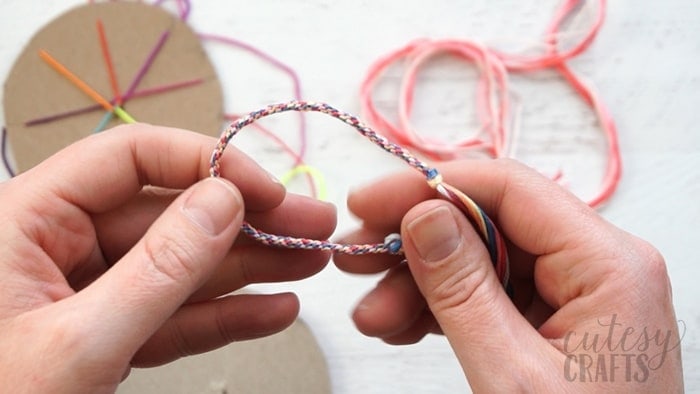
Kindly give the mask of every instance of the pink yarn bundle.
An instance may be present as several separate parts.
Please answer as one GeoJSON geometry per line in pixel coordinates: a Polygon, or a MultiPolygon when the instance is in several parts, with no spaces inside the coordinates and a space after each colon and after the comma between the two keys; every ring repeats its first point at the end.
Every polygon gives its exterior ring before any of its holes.
{"type": "Polygon", "coordinates": [[[372,64],[361,86],[360,96],[363,115],[373,127],[398,143],[411,148],[434,160],[450,160],[462,157],[477,151],[496,158],[509,156],[508,147],[513,137],[511,128],[512,104],[509,95],[509,72],[531,72],[547,69],[557,70],[596,113],[607,140],[607,161],[606,172],[599,191],[587,203],[595,207],[607,201],[614,192],[621,176],[621,162],[615,124],[608,110],[592,89],[579,78],[567,64],[568,60],[580,54],[590,46],[600,29],[605,17],[606,0],[599,0],[594,22],[584,36],[571,49],[559,50],[557,38],[563,25],[580,7],[583,0],[565,0],[557,10],[545,33],[546,52],[536,55],[508,54],[466,39],[416,40],[380,58],[372,64]],[[443,141],[419,134],[410,121],[418,71],[431,58],[447,53],[474,64],[480,73],[477,83],[476,110],[483,130],[467,138],[457,141],[443,141]],[[398,99],[397,122],[392,122],[376,108],[372,95],[375,86],[386,69],[402,60],[405,66],[398,99]]]}

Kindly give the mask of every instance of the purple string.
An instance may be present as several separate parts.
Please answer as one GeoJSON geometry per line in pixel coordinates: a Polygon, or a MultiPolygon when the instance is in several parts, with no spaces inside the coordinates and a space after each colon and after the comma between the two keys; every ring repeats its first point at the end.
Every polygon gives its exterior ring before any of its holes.
{"type": "MultiPolygon", "coordinates": [[[[99,110],[103,108],[99,103],[94,105],[88,106],[77,109],[64,112],[56,114],[33,119],[24,123],[26,127],[47,123],[74,116],[83,114],[99,110]]],[[[114,105],[114,99],[110,102],[114,105]]]]}
{"type": "MultiPolygon", "coordinates": [[[[162,85],[137,91],[128,96],[124,95],[122,98],[124,103],[131,99],[136,98],[145,97],[188,87],[203,83],[205,81],[202,77],[166,85],[162,85]]],[[[96,104],[68,111],[33,119],[24,123],[26,127],[48,123],[70,117],[99,110],[103,108],[100,104],[96,104]]],[[[115,101],[113,98],[110,103],[115,105],[115,101]]]]}
{"type": "MultiPolygon", "coordinates": [[[[266,61],[286,74],[292,79],[293,85],[293,90],[294,98],[298,101],[302,101],[301,84],[298,74],[289,66],[274,57],[251,45],[241,41],[232,38],[211,34],[199,33],[200,39],[208,40],[225,44],[244,50],[266,61]]],[[[295,165],[301,164],[305,156],[307,135],[306,128],[306,119],[303,113],[299,113],[299,122],[301,143],[297,160],[295,165]]]]}
{"type": "Polygon", "coordinates": [[[170,35],[170,30],[165,30],[161,35],[155,46],[153,47],[145,61],[141,67],[132,81],[124,96],[127,97],[132,95],[144,76],[145,76],[155,59],[170,35]]]}
{"type": "Polygon", "coordinates": [[[2,157],[2,160],[7,172],[11,177],[15,177],[15,173],[13,170],[12,166],[10,165],[7,150],[7,132],[5,127],[2,128],[1,144],[0,148],[2,157]]]}
{"type": "Polygon", "coordinates": [[[189,1],[187,0],[181,0],[178,4],[182,6],[181,10],[180,17],[182,21],[187,21],[187,18],[188,20],[191,9],[191,5],[189,1]]]}
{"type": "MultiPolygon", "coordinates": [[[[187,21],[188,18],[191,11],[191,4],[189,0],[177,0],[177,4],[179,11],[179,18],[183,21],[187,21]]],[[[164,2],[164,0],[157,0],[153,2],[153,6],[161,6],[164,2]]]]}

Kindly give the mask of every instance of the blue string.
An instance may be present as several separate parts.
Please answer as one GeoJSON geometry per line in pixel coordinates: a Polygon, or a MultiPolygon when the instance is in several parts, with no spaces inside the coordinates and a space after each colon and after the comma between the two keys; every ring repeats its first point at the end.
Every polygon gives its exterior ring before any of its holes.
{"type": "Polygon", "coordinates": [[[101,132],[102,131],[107,127],[108,123],[112,120],[113,116],[113,112],[109,111],[107,111],[93,131],[95,133],[101,132]]]}

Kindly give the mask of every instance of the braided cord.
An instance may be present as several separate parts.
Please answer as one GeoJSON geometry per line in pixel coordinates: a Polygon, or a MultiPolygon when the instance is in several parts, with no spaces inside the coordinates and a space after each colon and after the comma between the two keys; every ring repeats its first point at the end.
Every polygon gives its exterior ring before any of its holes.
{"type": "MultiPolygon", "coordinates": [[[[439,196],[449,201],[459,208],[478,231],[489,252],[490,258],[500,281],[510,294],[509,279],[509,265],[505,242],[494,224],[478,205],[462,192],[444,182],[439,172],[414,156],[408,151],[377,133],[354,116],[336,109],[324,103],[299,101],[293,101],[285,103],[273,104],[238,119],[224,130],[212,154],[210,164],[210,176],[215,177],[221,176],[221,161],[224,151],[232,138],[242,129],[260,119],[274,114],[289,111],[320,112],[340,120],[356,129],[359,133],[384,150],[401,159],[424,175],[429,185],[437,191],[439,196]]],[[[242,226],[242,232],[265,245],[295,249],[324,250],[354,255],[385,253],[398,255],[402,253],[401,240],[398,234],[389,234],[383,243],[365,244],[342,244],[325,241],[271,234],[258,230],[245,221],[242,226]]]]}
{"type": "Polygon", "coordinates": [[[210,175],[219,176],[221,156],[231,139],[243,128],[264,117],[287,111],[320,112],[340,120],[356,129],[362,135],[386,151],[402,159],[408,164],[428,176],[431,168],[402,147],[393,143],[370,128],[353,115],[340,111],[329,105],[324,103],[297,101],[289,101],[291,102],[270,105],[240,118],[234,122],[223,132],[211,158],[210,175]]]}

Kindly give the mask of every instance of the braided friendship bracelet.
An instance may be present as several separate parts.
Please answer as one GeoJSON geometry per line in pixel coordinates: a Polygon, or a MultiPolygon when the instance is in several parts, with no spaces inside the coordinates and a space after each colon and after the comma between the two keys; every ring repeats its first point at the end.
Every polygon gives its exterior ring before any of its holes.
{"type": "MultiPolygon", "coordinates": [[[[293,101],[286,103],[274,104],[248,114],[233,122],[222,134],[212,154],[210,164],[210,176],[215,177],[221,176],[221,168],[220,164],[224,151],[233,136],[243,128],[266,116],[287,111],[320,112],[338,119],[351,126],[364,136],[387,152],[401,159],[424,175],[428,184],[437,191],[438,196],[452,203],[461,210],[478,232],[489,252],[490,258],[500,281],[510,295],[511,291],[509,284],[509,264],[504,240],[494,224],[481,208],[462,192],[443,181],[441,174],[400,146],[393,143],[364,124],[356,117],[336,109],[327,104],[314,102],[293,101]]],[[[265,245],[295,249],[324,250],[353,255],[384,253],[397,255],[402,254],[402,244],[399,234],[389,234],[383,243],[367,244],[342,244],[324,241],[276,235],[263,232],[244,222],[241,229],[244,233],[265,245]]]]}

